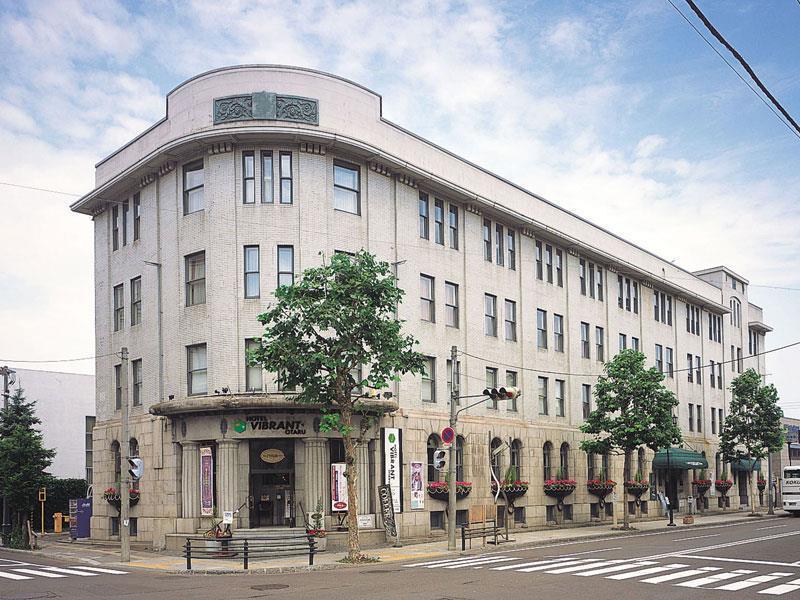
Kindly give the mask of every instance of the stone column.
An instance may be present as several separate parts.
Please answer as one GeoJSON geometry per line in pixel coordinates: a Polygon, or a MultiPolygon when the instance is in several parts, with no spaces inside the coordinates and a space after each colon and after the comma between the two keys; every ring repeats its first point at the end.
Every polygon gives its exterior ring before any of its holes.
{"type": "Polygon", "coordinates": [[[243,501],[238,492],[238,452],[239,440],[222,439],[217,441],[217,467],[218,511],[221,518],[223,511],[235,511],[243,501]]]}
{"type": "Polygon", "coordinates": [[[369,452],[368,443],[366,440],[365,443],[357,447],[356,454],[356,463],[358,470],[358,480],[357,484],[358,494],[358,514],[370,514],[370,500],[371,492],[369,462],[369,452]]]}
{"type": "Polygon", "coordinates": [[[181,443],[182,451],[182,470],[181,479],[182,501],[182,516],[184,519],[193,518],[200,517],[199,479],[200,473],[199,442],[186,441],[181,443]]]}
{"type": "Polygon", "coordinates": [[[303,439],[305,446],[305,486],[306,500],[304,506],[308,514],[315,511],[317,503],[321,498],[324,515],[329,512],[329,501],[330,495],[327,488],[329,461],[328,441],[323,438],[307,438],[303,439]]]}

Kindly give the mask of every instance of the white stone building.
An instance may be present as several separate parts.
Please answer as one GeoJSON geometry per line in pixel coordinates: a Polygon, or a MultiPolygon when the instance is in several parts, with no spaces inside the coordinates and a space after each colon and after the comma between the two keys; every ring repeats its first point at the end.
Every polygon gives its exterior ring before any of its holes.
{"type": "MultiPolygon", "coordinates": [[[[402,431],[402,512],[397,519],[404,540],[442,533],[444,503],[426,495],[423,508],[412,509],[409,494],[412,461],[428,464],[439,433],[447,423],[450,347],[458,346],[461,394],[479,394],[487,384],[518,384],[524,393],[515,406],[487,404],[470,410],[460,421],[459,479],[473,482],[471,495],[459,501],[459,521],[470,505],[490,503],[489,444],[510,442],[497,467],[501,479],[512,461],[531,487],[516,502],[511,519],[517,527],[606,518],[584,482],[604,471],[621,483],[621,458],[587,460],[577,447],[595,376],[620,347],[637,347],[667,372],[666,383],[677,395],[687,454],[673,453],[673,497],[692,494],[690,464],[674,464],[704,452],[716,477],[724,467],[715,460],[718,430],[728,404],[730,378],[751,365],[764,370],[763,358],[750,356],[763,348],[766,327],[759,307],[748,303],[746,278],[722,266],[692,274],[382,118],[380,96],[350,81],[306,69],[272,66],[246,66],[215,70],[190,79],[167,94],[167,116],[96,166],[96,188],[72,206],[95,221],[97,426],[94,430],[96,491],[118,479],[120,360],[112,354],[124,346],[130,350],[131,433],[146,464],[139,503],[133,510],[138,536],[160,546],[210,524],[201,515],[244,506],[235,523],[241,528],[287,524],[322,501],[329,529],[336,523],[330,499],[330,464],[341,460],[341,443],[317,431],[317,416],[275,388],[273,376],[245,366],[246,341],[261,334],[256,317],[270,301],[274,289],[334,252],[366,249],[393,264],[407,296],[398,313],[430,359],[429,377],[403,377],[389,403],[399,406],[380,425],[402,431]],[[562,469],[579,484],[561,512],[543,492],[543,481],[562,469]]],[[[383,483],[383,438],[378,430],[358,459],[363,467],[361,513],[376,515],[376,486],[383,483]]],[[[113,535],[115,511],[96,498],[92,535],[103,539],[113,535]]],[[[659,489],[665,484],[663,458],[644,452],[633,461],[645,478],[655,470],[659,489]]],[[[637,508],[619,485],[617,511],[637,508]]],[[[642,503],[648,515],[659,514],[657,502],[642,503]]],[[[428,479],[440,476],[428,466],[428,479]]]]}

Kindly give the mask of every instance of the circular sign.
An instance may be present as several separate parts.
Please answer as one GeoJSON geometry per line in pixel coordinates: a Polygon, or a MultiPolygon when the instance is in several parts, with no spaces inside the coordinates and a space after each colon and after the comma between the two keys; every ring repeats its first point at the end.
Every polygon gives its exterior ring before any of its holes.
{"type": "Polygon", "coordinates": [[[334,502],[333,507],[338,510],[342,510],[348,507],[346,503],[341,501],[336,501],[338,502],[334,502]]]}
{"type": "Polygon", "coordinates": [[[455,437],[455,432],[453,428],[449,427],[445,427],[441,433],[441,438],[444,444],[450,444],[454,441],[455,437]]]}
{"type": "Polygon", "coordinates": [[[272,448],[270,449],[266,449],[261,452],[260,455],[261,460],[266,463],[273,464],[281,462],[285,457],[283,450],[272,448]]]}
{"type": "Polygon", "coordinates": [[[233,429],[238,433],[242,433],[246,431],[247,426],[245,421],[244,421],[240,419],[233,422],[233,429]]]}

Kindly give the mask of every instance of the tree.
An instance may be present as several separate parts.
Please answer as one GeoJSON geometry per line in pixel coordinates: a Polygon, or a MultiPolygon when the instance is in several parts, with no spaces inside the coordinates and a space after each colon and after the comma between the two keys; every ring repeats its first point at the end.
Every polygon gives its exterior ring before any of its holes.
{"type": "Polygon", "coordinates": [[[758,461],[767,457],[769,453],[782,450],[784,435],[781,419],[784,415],[778,404],[778,394],[773,384],[762,386],[762,377],[753,368],[747,370],[731,382],[732,397],[720,439],[720,449],[726,461],[751,460],[748,476],[750,485],[751,515],[755,515],[755,479],[753,475],[758,461]]]}
{"type": "Polygon", "coordinates": [[[348,561],[361,561],[357,522],[357,478],[356,449],[365,442],[365,436],[380,416],[380,412],[366,400],[370,390],[382,390],[401,373],[421,373],[424,368],[424,357],[413,349],[417,343],[411,336],[403,335],[395,312],[404,292],[397,287],[388,263],[379,261],[368,252],[362,251],[352,256],[336,252],[328,264],[306,270],[299,282],[289,286],[280,286],[275,293],[276,303],[257,318],[265,328],[260,347],[250,353],[250,363],[276,373],[279,386],[284,390],[298,389],[294,396],[295,402],[319,405],[322,415],[320,431],[338,431],[344,442],[348,496],[348,561]]]}
{"type": "Polygon", "coordinates": [[[35,414],[35,402],[26,402],[22,389],[18,388],[11,397],[7,409],[0,411],[0,491],[7,500],[12,517],[12,538],[19,539],[26,515],[35,506],[38,490],[49,477],[45,472],[55,455],[55,450],[44,448],[42,433],[35,427],[42,422],[35,414]]]}
{"type": "MultiPolygon", "coordinates": [[[[673,393],[663,386],[664,375],[656,368],[644,369],[645,355],[635,350],[624,350],[604,366],[604,374],[599,377],[595,386],[596,408],[590,414],[580,429],[592,437],[581,442],[580,447],[585,452],[603,454],[611,452],[624,454],[624,472],[627,477],[631,470],[631,453],[643,445],[655,451],[681,442],[680,429],[672,422],[672,414],[677,401],[673,393]]],[[[624,510],[624,528],[629,529],[628,511],[624,510]]]]}

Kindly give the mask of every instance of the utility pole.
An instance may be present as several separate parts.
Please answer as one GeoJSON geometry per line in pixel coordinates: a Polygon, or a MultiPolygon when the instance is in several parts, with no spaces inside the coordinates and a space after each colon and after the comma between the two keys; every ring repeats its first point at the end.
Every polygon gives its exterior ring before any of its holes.
{"type": "MultiPolygon", "coordinates": [[[[449,449],[449,462],[448,471],[449,475],[448,488],[448,550],[456,550],[456,480],[457,476],[456,463],[456,446],[458,442],[458,436],[456,435],[449,449]]],[[[456,406],[459,395],[459,389],[457,361],[458,353],[456,346],[451,346],[451,381],[450,416],[449,424],[451,428],[455,429],[457,418],[456,406]]]]}
{"type": "Polygon", "coordinates": [[[772,485],[773,481],[772,462],[772,452],[768,449],[767,459],[768,465],[767,489],[768,491],[767,497],[768,505],[768,515],[774,515],[773,500],[773,489],[772,485]]]}
{"type": "Polygon", "coordinates": [[[130,493],[127,467],[130,449],[128,394],[128,347],[122,347],[120,352],[121,364],[120,384],[121,388],[121,427],[120,462],[120,506],[119,523],[120,545],[120,562],[130,562],[129,510],[130,493]]]}
{"type": "MultiPolygon", "coordinates": [[[[14,380],[11,376],[16,373],[6,365],[0,368],[0,373],[3,377],[3,410],[8,411],[10,377],[12,385],[14,380]]],[[[3,494],[2,507],[2,542],[5,546],[8,542],[11,527],[9,509],[6,496],[3,494]]]]}

